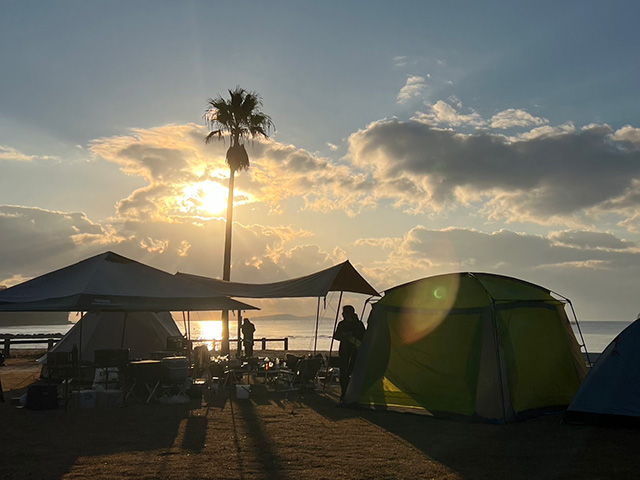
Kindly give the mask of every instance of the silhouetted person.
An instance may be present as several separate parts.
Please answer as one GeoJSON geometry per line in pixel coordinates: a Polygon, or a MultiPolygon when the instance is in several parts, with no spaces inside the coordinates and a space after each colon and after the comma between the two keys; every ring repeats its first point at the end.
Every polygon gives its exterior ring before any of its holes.
{"type": "Polygon", "coordinates": [[[247,357],[253,357],[253,347],[255,327],[253,323],[247,318],[245,318],[241,328],[243,337],[243,344],[245,349],[245,353],[247,357]]]}
{"type": "Polygon", "coordinates": [[[353,306],[349,305],[344,305],[342,312],[343,320],[339,322],[335,332],[333,338],[340,341],[339,354],[339,359],[341,395],[340,400],[342,403],[346,391],[355,362],[358,348],[365,334],[365,327],[358,317],[353,306]]]}

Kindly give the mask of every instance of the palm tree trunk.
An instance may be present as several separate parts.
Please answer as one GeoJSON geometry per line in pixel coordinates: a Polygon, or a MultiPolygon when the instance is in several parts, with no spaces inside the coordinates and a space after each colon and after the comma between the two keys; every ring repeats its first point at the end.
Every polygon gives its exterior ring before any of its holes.
{"type": "MultiPolygon", "coordinates": [[[[231,257],[232,231],[233,217],[233,203],[235,176],[235,171],[231,168],[228,186],[228,197],[227,212],[225,228],[225,242],[224,249],[223,272],[223,280],[230,281],[231,257]]],[[[229,311],[222,311],[222,337],[221,354],[226,355],[230,353],[229,320],[229,311]]]]}
{"type": "Polygon", "coordinates": [[[231,258],[232,231],[233,217],[233,203],[235,176],[234,170],[230,169],[230,174],[228,186],[228,198],[225,234],[224,256],[223,269],[223,280],[230,280],[231,258]]]}

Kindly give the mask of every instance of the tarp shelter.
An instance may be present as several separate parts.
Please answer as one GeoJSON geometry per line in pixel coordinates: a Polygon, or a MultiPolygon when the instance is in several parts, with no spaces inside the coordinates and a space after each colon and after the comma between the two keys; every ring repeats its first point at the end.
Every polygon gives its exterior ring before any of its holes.
{"type": "Polygon", "coordinates": [[[82,317],[49,352],[70,352],[74,344],[78,346],[82,356],[81,361],[94,361],[94,351],[102,349],[129,349],[129,358],[149,358],[149,353],[165,350],[168,337],[183,336],[169,312],[134,312],[126,315],[122,312],[108,312],[98,313],[90,312],[82,317]]]}
{"type": "Polygon", "coordinates": [[[214,291],[231,297],[248,298],[283,298],[306,297],[325,297],[331,291],[339,291],[366,294],[372,296],[379,296],[378,292],[361,276],[348,260],[342,263],[321,271],[305,276],[283,281],[261,284],[233,282],[184,273],[176,273],[177,277],[186,279],[210,288],[214,291]]]}
{"type": "Polygon", "coordinates": [[[640,319],[634,322],[622,331],[605,349],[589,372],[562,419],[568,423],[627,426],[640,427],[640,319]]]}
{"type": "Polygon", "coordinates": [[[383,298],[374,305],[368,321],[368,327],[345,398],[345,403],[366,405],[379,409],[396,409],[445,417],[497,423],[512,421],[537,411],[569,405],[586,373],[586,367],[565,310],[566,299],[557,299],[548,289],[519,279],[484,273],[454,273],[426,278],[387,290],[383,298]]]}
{"type": "Polygon", "coordinates": [[[325,298],[329,292],[341,292],[339,303],[342,298],[342,292],[358,293],[373,296],[379,296],[378,292],[364,279],[348,260],[344,262],[309,275],[288,280],[261,284],[233,282],[184,273],[177,273],[176,276],[210,288],[214,291],[233,297],[262,299],[267,298],[285,298],[318,297],[318,308],[316,318],[316,341],[317,339],[317,328],[319,319],[320,299],[325,298]]]}
{"type": "Polygon", "coordinates": [[[4,290],[0,291],[0,311],[127,311],[192,311],[257,309],[252,306],[229,298],[209,288],[199,286],[163,271],[111,252],[106,252],[51,272],[4,290]]]}

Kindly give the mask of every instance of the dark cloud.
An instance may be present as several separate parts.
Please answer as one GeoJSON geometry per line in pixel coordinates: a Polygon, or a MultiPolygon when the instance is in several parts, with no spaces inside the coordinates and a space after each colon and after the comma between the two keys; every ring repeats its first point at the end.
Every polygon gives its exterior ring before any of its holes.
{"type": "MultiPolygon", "coordinates": [[[[490,201],[500,198],[498,214],[516,219],[523,217],[536,218],[542,222],[550,215],[567,216],[602,205],[629,190],[634,180],[640,178],[640,152],[624,149],[612,139],[612,130],[606,126],[585,129],[579,132],[565,132],[528,138],[512,139],[487,132],[472,134],[461,134],[453,130],[436,129],[422,123],[392,120],[373,123],[366,129],[351,136],[350,145],[354,165],[371,171],[380,186],[379,195],[396,196],[392,186],[400,180],[409,181],[415,185],[412,195],[420,190],[434,208],[468,197],[483,198],[490,201]]],[[[400,196],[401,201],[407,204],[416,199],[400,196]]]]}
{"type": "Polygon", "coordinates": [[[16,276],[28,277],[44,273],[47,269],[65,261],[73,259],[78,252],[89,256],[102,250],[105,244],[117,242],[117,238],[113,236],[103,227],[90,221],[83,213],[54,212],[42,209],[16,206],[0,206],[0,243],[3,249],[0,259],[0,280],[16,276]]]}

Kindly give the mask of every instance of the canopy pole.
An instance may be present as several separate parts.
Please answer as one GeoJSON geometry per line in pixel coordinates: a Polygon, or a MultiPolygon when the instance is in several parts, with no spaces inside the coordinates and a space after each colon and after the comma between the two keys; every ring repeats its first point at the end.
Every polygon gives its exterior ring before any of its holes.
{"type": "Polygon", "coordinates": [[[185,335],[186,337],[188,334],[188,330],[186,316],[184,309],[182,312],[183,320],[184,329],[185,335]]]}
{"type": "Polygon", "coordinates": [[[329,357],[331,357],[332,350],[334,342],[333,333],[335,333],[335,331],[337,327],[341,304],[343,294],[342,290],[339,297],[338,306],[336,310],[336,315],[333,328],[330,347],[329,353],[329,357]]]}
{"type": "Polygon", "coordinates": [[[237,352],[236,357],[240,358],[242,355],[242,350],[243,352],[242,345],[241,333],[242,315],[241,310],[238,310],[237,320],[237,352]]]}
{"type": "Polygon", "coordinates": [[[319,326],[320,306],[320,301],[321,297],[318,297],[317,302],[316,322],[315,325],[314,345],[313,354],[315,355],[317,350],[318,330],[319,326]]]}
{"type": "Polygon", "coordinates": [[[78,357],[77,361],[78,363],[78,377],[79,381],[78,384],[82,383],[81,382],[81,366],[82,352],[83,320],[86,312],[81,312],[81,316],[79,322],[80,322],[79,329],[78,357]]]}
{"type": "Polygon", "coordinates": [[[123,326],[121,338],[120,350],[121,349],[125,348],[124,347],[125,336],[126,326],[128,316],[128,312],[125,311],[124,313],[123,326]]]}
{"type": "Polygon", "coordinates": [[[83,325],[82,321],[85,315],[85,312],[80,312],[80,318],[79,323],[80,321],[79,330],[79,335],[78,354],[78,358],[79,362],[82,357],[82,339],[83,325]]]}
{"type": "Polygon", "coordinates": [[[190,311],[187,312],[188,329],[188,333],[187,338],[189,341],[190,344],[191,340],[191,322],[190,311]]]}
{"type": "Polygon", "coordinates": [[[343,293],[343,291],[340,291],[338,306],[336,310],[336,314],[333,329],[332,331],[330,347],[327,362],[325,374],[325,383],[323,388],[326,388],[327,378],[328,378],[328,374],[330,367],[330,362],[334,341],[334,334],[336,330],[339,316],[343,293]]]}

